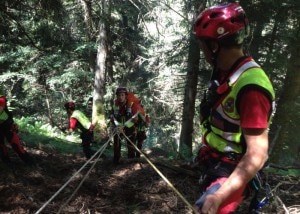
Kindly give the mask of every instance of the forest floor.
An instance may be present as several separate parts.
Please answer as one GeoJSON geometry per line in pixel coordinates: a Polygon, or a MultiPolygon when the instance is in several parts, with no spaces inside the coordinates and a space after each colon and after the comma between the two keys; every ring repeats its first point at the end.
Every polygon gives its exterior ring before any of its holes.
{"type": "MultiPolygon", "coordinates": [[[[100,158],[90,162],[83,167],[86,162],[81,153],[70,155],[59,154],[54,151],[49,152],[27,148],[28,152],[34,157],[36,163],[32,166],[27,166],[12,153],[12,165],[5,165],[0,161],[0,214],[6,214],[40,213],[78,213],[131,214],[170,213],[181,214],[192,213],[190,208],[163,179],[144,158],[133,160],[122,159],[122,163],[116,165],[112,163],[112,157],[100,158]]],[[[170,181],[177,190],[189,203],[193,204],[199,197],[199,189],[198,178],[193,171],[181,170],[180,163],[167,160],[163,151],[150,148],[147,152],[149,158],[163,175],[170,181]]],[[[292,214],[297,208],[299,212],[300,185],[299,178],[287,176],[269,175],[269,183],[273,191],[274,195],[269,204],[262,209],[261,213],[287,213],[284,209],[292,214]]],[[[247,213],[248,200],[246,200],[236,213],[247,213]]]]}

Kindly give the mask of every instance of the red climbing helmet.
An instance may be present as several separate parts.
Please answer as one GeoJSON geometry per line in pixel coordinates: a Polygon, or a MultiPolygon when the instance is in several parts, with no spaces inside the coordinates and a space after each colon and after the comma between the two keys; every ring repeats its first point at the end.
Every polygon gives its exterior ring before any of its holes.
{"type": "Polygon", "coordinates": [[[115,95],[116,93],[116,95],[120,93],[124,93],[127,94],[128,92],[126,87],[118,87],[116,90],[115,95]]]}
{"type": "Polygon", "coordinates": [[[65,109],[68,110],[68,109],[75,110],[75,103],[72,101],[68,101],[70,102],[66,102],[64,105],[65,109]]]}
{"type": "Polygon", "coordinates": [[[227,38],[237,33],[243,29],[245,29],[242,40],[238,41],[239,44],[243,42],[244,38],[246,38],[249,30],[248,24],[248,20],[243,9],[239,4],[233,3],[227,4],[222,4],[211,7],[201,13],[197,18],[194,24],[194,33],[198,38],[203,39],[211,39],[219,41],[225,38],[227,38]]]}

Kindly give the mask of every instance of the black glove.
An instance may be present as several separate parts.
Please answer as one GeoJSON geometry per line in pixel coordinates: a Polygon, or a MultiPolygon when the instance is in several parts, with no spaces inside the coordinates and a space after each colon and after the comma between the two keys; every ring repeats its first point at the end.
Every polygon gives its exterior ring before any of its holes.
{"type": "Polygon", "coordinates": [[[19,129],[18,125],[15,123],[13,123],[10,128],[11,131],[14,132],[18,133],[19,129]]]}
{"type": "Polygon", "coordinates": [[[132,109],[131,108],[127,108],[126,113],[126,118],[131,118],[133,116],[132,111],[132,109]]]}
{"type": "Polygon", "coordinates": [[[200,104],[200,120],[201,124],[208,119],[209,116],[211,111],[211,107],[207,101],[207,100],[205,95],[200,104]]]}
{"type": "Polygon", "coordinates": [[[218,81],[217,80],[214,80],[210,81],[210,82],[208,86],[207,96],[206,99],[207,97],[207,101],[211,106],[211,107],[217,102],[220,97],[220,94],[217,93],[217,90],[220,85],[218,81]]]}

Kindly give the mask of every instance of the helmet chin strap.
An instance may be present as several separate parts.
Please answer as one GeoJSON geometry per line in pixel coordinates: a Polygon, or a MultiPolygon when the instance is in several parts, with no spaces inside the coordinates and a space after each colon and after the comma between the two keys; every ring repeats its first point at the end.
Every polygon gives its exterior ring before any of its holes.
{"type": "Polygon", "coordinates": [[[209,51],[210,51],[211,59],[213,70],[210,80],[216,80],[218,76],[218,71],[217,67],[218,57],[220,50],[220,45],[217,41],[211,40],[206,40],[205,43],[206,46],[209,51]]]}
{"type": "Polygon", "coordinates": [[[210,48],[212,50],[210,50],[212,54],[212,59],[211,57],[212,61],[213,71],[211,76],[211,80],[216,80],[218,77],[218,71],[217,67],[218,57],[219,49],[220,51],[219,44],[217,48],[218,49],[213,50],[210,48]]]}

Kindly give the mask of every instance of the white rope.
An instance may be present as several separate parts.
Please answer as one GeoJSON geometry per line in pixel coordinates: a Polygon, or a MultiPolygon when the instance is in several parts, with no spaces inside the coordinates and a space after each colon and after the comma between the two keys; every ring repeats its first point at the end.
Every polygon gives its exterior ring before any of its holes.
{"type": "MultiPolygon", "coordinates": [[[[108,144],[108,142],[104,144],[98,151],[102,150],[101,151],[101,152],[95,160],[91,167],[90,168],[81,181],[77,187],[72,194],[60,208],[58,212],[58,214],[61,213],[62,209],[66,206],[77,192],[82,185],[83,183],[86,179],[96,164],[98,160],[101,156],[103,152],[106,148],[108,144]]],[[[91,158],[92,160],[92,157],[91,158]]]]}
{"type": "MultiPolygon", "coordinates": [[[[44,204],[35,214],[39,214],[61,191],[78,175],[86,166],[88,164],[99,154],[99,155],[98,159],[99,158],[104,150],[104,149],[101,148],[106,148],[108,144],[114,136],[117,133],[115,133],[111,135],[111,136],[108,140],[93,156],[88,160],[86,162],[78,171],[73,174],[73,175],[60,189],[46,202],[44,204]],[[100,153],[101,150],[101,154],[98,153],[100,153]]],[[[91,168],[88,172],[89,173],[94,166],[97,161],[95,161],[91,168]]],[[[83,182],[81,182],[79,187],[80,187],[83,182]]],[[[76,190],[77,191],[79,188],[76,189],[76,190]]],[[[74,195],[73,193],[72,197],[74,195]]]]}
{"type": "Polygon", "coordinates": [[[163,179],[171,188],[183,201],[194,213],[198,213],[195,209],[183,196],[174,186],[156,167],[142,152],[125,134],[123,130],[120,128],[116,128],[113,133],[108,140],[91,158],[76,172],[74,174],[54,195],[46,202],[44,204],[35,214],[39,214],[69,183],[74,179],[74,177],[78,175],[85,167],[88,163],[89,163],[98,155],[97,159],[93,164],[80,183],[72,194],[68,199],[60,208],[58,212],[58,214],[60,213],[65,206],[65,205],[69,203],[69,202],[79,189],[91,171],[94,167],[98,160],[110,141],[112,141],[112,138],[117,134],[120,139],[120,133],[124,135],[124,136],[131,144],[146,160],[150,165],[163,179]]]}

